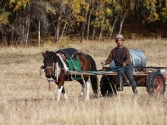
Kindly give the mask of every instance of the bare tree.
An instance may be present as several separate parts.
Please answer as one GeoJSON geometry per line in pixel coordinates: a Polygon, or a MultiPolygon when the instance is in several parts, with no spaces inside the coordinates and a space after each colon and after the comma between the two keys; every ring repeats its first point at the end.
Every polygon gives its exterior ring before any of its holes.
{"type": "Polygon", "coordinates": [[[120,25],[119,34],[121,33],[124,20],[125,20],[126,15],[128,11],[125,11],[125,12],[121,21],[120,25]]]}
{"type": "Polygon", "coordinates": [[[116,16],[113,24],[112,29],[110,33],[109,40],[110,41],[115,27],[115,25],[118,19],[118,17],[116,16]]]}
{"type": "Polygon", "coordinates": [[[25,46],[27,46],[29,38],[30,26],[32,27],[36,27],[37,24],[39,26],[36,29],[36,30],[38,34],[38,45],[40,45],[40,41],[41,35],[40,37],[41,32],[46,33],[48,29],[49,23],[47,18],[47,14],[50,13],[54,13],[55,10],[53,8],[50,4],[45,2],[33,0],[34,1],[31,1],[29,5],[28,4],[24,11],[19,11],[18,15],[15,20],[13,24],[10,27],[8,34],[12,34],[9,36],[11,36],[10,38],[12,41],[13,43],[13,38],[16,37],[17,37],[17,41],[20,41],[21,44],[25,46]],[[47,10],[49,11],[46,11],[47,10]]]}

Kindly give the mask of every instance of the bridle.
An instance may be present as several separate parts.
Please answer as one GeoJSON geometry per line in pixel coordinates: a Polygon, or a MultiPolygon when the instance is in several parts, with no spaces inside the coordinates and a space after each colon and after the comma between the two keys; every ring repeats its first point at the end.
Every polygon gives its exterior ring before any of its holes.
{"type": "Polygon", "coordinates": [[[58,82],[58,78],[60,70],[61,70],[57,61],[56,64],[53,60],[53,66],[45,66],[47,67],[43,70],[49,69],[53,70],[52,73],[52,77],[55,78],[56,76],[56,82],[58,82]]]}
{"type": "Polygon", "coordinates": [[[53,66],[46,66],[48,67],[44,68],[44,72],[46,69],[52,69],[53,71],[52,76],[56,75],[55,74],[55,63],[53,61],[53,66]]]}
{"type": "MultiPolygon", "coordinates": [[[[44,67],[46,66],[41,66],[41,69],[44,69],[44,71],[47,69],[52,69],[53,70],[52,75],[53,80],[52,80],[48,78],[47,79],[47,80],[49,84],[49,91],[50,89],[50,82],[54,82],[58,83],[58,78],[61,70],[63,70],[67,71],[68,70],[66,66],[64,70],[64,68],[60,68],[58,61],[55,63],[53,59],[53,65],[52,66],[48,66],[44,67]],[[56,79],[55,80],[55,78],[56,78],[56,79]]],[[[57,55],[60,59],[63,64],[63,61],[60,55],[58,53],[57,55]]]]}
{"type": "Polygon", "coordinates": [[[52,75],[53,76],[55,76],[55,64],[53,60],[53,66],[48,66],[44,69],[46,70],[47,69],[52,69],[53,70],[52,75]]]}
{"type": "Polygon", "coordinates": [[[58,70],[55,69],[58,69],[58,66],[55,65],[58,65],[58,62],[56,63],[53,61],[53,66],[46,66],[46,67],[45,66],[41,66],[41,69],[43,69],[44,70],[44,73],[46,69],[52,69],[54,71],[52,72],[52,77],[53,79],[47,78],[47,80],[49,84],[49,92],[51,89],[50,89],[50,84],[52,82],[58,83],[58,70]],[[54,72],[57,71],[57,73],[54,72]],[[56,68],[57,67],[57,68],[56,68]],[[56,78],[56,79],[55,79],[56,78]]]}

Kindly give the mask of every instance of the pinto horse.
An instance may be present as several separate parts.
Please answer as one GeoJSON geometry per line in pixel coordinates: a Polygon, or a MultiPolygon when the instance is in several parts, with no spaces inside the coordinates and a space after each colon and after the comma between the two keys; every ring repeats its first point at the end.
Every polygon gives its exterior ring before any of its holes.
{"type": "MultiPolygon", "coordinates": [[[[63,51],[58,50],[57,52],[50,51],[42,52],[43,58],[44,58],[43,63],[44,65],[40,67],[43,69],[44,69],[45,75],[48,78],[52,78],[58,86],[57,97],[57,101],[59,101],[61,96],[61,92],[66,100],[68,97],[65,91],[64,85],[65,81],[69,81],[70,77],[68,65],[66,61],[65,60],[66,56],[70,53],[65,54],[61,52],[63,51]]],[[[73,48],[67,48],[70,50],[75,50],[70,55],[78,59],[78,60],[80,64],[81,71],[96,71],[96,65],[94,60],[91,56],[78,51],[73,48]]],[[[96,97],[98,93],[98,80],[96,75],[81,75],[81,79],[77,79],[77,80],[81,85],[81,94],[83,97],[84,93],[84,89],[86,84],[86,95],[85,100],[89,100],[90,82],[91,82],[93,92],[96,97]],[[90,77],[90,81],[89,83],[89,79],[90,77]]],[[[70,81],[72,81],[71,79],[70,81]]]]}

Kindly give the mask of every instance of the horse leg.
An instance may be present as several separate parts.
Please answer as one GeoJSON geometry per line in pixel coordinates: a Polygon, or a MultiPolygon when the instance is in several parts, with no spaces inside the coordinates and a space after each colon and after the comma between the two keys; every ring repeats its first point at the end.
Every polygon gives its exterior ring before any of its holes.
{"type": "Polygon", "coordinates": [[[59,82],[55,82],[58,86],[57,95],[57,99],[55,100],[60,101],[61,93],[63,93],[61,94],[65,93],[65,90],[63,86],[59,86],[59,82]]]}
{"type": "Polygon", "coordinates": [[[81,96],[83,97],[84,96],[84,92],[85,84],[80,85],[82,86],[81,89],[81,96]]]}
{"type": "Polygon", "coordinates": [[[62,93],[64,96],[65,100],[69,99],[68,98],[68,97],[64,88],[63,86],[62,93]]]}
{"type": "Polygon", "coordinates": [[[57,96],[57,101],[60,101],[61,94],[63,87],[64,86],[60,86],[58,87],[57,96]]]}
{"type": "Polygon", "coordinates": [[[81,75],[82,79],[77,80],[81,85],[81,93],[80,93],[83,98],[84,94],[85,82],[83,76],[82,77],[81,75]]]}
{"type": "Polygon", "coordinates": [[[86,95],[85,100],[89,100],[90,87],[90,82],[88,80],[86,83],[86,95]]]}
{"type": "Polygon", "coordinates": [[[60,101],[61,94],[64,87],[64,79],[62,79],[64,78],[60,79],[59,83],[58,81],[58,86],[57,97],[57,101],[60,101]]]}
{"type": "Polygon", "coordinates": [[[81,84],[82,86],[81,92],[82,94],[82,91],[84,96],[84,88],[86,84],[86,95],[85,100],[89,100],[90,87],[89,76],[87,77],[88,76],[84,76],[86,77],[82,76],[82,80],[83,84],[81,84]],[[85,83],[85,81],[86,81],[86,82],[85,83]]]}

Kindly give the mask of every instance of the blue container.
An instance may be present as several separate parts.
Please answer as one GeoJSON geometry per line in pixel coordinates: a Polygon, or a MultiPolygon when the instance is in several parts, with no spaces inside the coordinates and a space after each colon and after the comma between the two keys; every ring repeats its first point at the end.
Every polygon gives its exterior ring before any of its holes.
{"type": "MultiPolygon", "coordinates": [[[[146,65],[146,57],[144,53],[142,52],[144,51],[138,50],[130,50],[130,56],[132,65],[136,68],[143,67],[147,66],[146,65]]],[[[113,69],[115,69],[116,68],[114,60],[110,63],[110,67],[113,69]]]]}
{"type": "Polygon", "coordinates": [[[131,60],[132,65],[137,68],[140,67],[145,67],[146,65],[146,57],[144,53],[142,52],[144,51],[138,50],[130,50],[131,60]]]}

